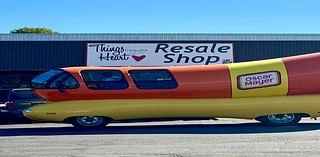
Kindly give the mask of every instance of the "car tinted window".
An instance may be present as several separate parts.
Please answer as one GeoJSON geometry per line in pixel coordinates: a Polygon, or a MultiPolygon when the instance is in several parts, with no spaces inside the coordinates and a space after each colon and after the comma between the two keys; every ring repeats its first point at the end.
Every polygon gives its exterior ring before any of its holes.
{"type": "Polygon", "coordinates": [[[57,82],[61,82],[62,87],[59,88],[68,89],[72,89],[77,88],[79,87],[79,83],[77,81],[72,75],[65,71],[59,69],[57,70],[51,70],[47,72],[41,74],[36,77],[32,80],[32,88],[39,89],[58,89],[57,82]]]}
{"type": "Polygon", "coordinates": [[[15,100],[19,100],[34,99],[43,99],[38,96],[34,94],[33,94],[31,90],[13,90],[12,93],[12,98],[15,100]]]}
{"type": "Polygon", "coordinates": [[[143,89],[172,89],[177,88],[178,85],[175,79],[172,75],[168,70],[132,70],[130,71],[129,72],[130,76],[132,77],[135,84],[138,88],[143,89]]]}
{"type": "Polygon", "coordinates": [[[10,90],[0,90],[0,101],[1,103],[7,101],[8,99],[8,95],[10,90]]]}
{"type": "Polygon", "coordinates": [[[86,71],[82,71],[81,74],[88,88],[93,89],[103,89],[108,90],[123,89],[127,89],[128,87],[128,83],[126,79],[124,77],[121,71],[117,70],[84,70],[86,71]]]}
{"type": "Polygon", "coordinates": [[[64,73],[60,75],[59,76],[52,80],[48,87],[49,88],[58,88],[57,86],[57,82],[59,82],[59,80],[62,84],[63,89],[71,89],[78,88],[79,84],[78,83],[74,77],[68,73],[64,73]]]}
{"type": "Polygon", "coordinates": [[[57,69],[59,70],[54,70],[56,69],[52,70],[51,70],[43,73],[37,76],[33,79],[32,80],[32,87],[35,88],[48,88],[46,87],[49,81],[55,77],[63,73],[64,71],[57,69]]]}

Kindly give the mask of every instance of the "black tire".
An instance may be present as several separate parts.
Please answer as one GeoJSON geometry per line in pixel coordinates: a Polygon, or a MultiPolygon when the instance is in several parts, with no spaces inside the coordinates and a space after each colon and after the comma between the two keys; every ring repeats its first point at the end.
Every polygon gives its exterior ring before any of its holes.
{"type": "Polygon", "coordinates": [[[301,120],[302,116],[302,114],[294,113],[289,113],[285,114],[279,114],[267,115],[259,117],[258,117],[255,119],[266,125],[273,126],[282,126],[297,125],[300,120],[301,120]]]}
{"type": "Polygon", "coordinates": [[[107,118],[99,116],[82,116],[78,117],[75,117],[71,119],[71,123],[74,127],[84,129],[98,129],[105,128],[106,126],[111,120],[107,118]]]}

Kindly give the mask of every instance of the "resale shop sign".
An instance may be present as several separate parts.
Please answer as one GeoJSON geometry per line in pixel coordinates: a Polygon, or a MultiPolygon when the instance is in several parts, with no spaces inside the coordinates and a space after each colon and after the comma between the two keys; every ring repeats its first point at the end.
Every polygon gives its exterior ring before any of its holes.
{"type": "Polygon", "coordinates": [[[233,43],[87,43],[87,65],[90,66],[169,66],[192,65],[226,64],[234,62],[233,53],[233,43]]]}

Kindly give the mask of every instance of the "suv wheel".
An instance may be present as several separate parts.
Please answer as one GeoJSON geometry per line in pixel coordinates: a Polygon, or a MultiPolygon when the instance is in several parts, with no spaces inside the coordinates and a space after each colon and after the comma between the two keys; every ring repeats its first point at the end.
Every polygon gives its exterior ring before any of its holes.
{"type": "Polygon", "coordinates": [[[301,114],[293,113],[289,113],[285,114],[277,114],[267,115],[255,118],[257,120],[263,123],[263,124],[276,126],[287,125],[295,125],[300,121],[302,116],[301,114]]]}

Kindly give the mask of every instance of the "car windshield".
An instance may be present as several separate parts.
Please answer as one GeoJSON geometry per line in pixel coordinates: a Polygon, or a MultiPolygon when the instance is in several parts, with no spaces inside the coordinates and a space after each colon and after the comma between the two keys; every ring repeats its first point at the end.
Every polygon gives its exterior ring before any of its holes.
{"type": "Polygon", "coordinates": [[[61,70],[59,70],[53,69],[55,70],[51,70],[41,74],[35,77],[32,81],[32,87],[35,88],[46,88],[47,83],[56,76],[57,76],[63,73],[65,71],[61,70]]]}
{"type": "Polygon", "coordinates": [[[79,87],[79,84],[75,78],[69,73],[63,70],[51,70],[49,71],[48,71],[39,75],[32,80],[32,88],[37,89],[57,89],[61,88],[66,89],[74,89],[79,87]],[[60,81],[61,85],[59,87],[58,84],[60,81]]]}

